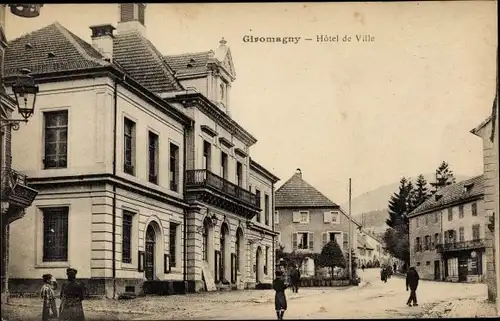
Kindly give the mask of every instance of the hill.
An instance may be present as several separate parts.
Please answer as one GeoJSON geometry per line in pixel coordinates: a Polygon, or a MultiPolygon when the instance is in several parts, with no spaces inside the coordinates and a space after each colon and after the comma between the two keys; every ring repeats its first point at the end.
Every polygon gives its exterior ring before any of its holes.
{"type": "MultiPolygon", "coordinates": [[[[351,210],[353,217],[361,222],[363,222],[365,227],[372,230],[377,233],[385,232],[386,226],[385,221],[388,216],[387,206],[390,196],[397,192],[399,187],[399,181],[394,183],[386,185],[365,193],[351,200],[351,210]]],[[[428,182],[434,181],[434,174],[426,174],[425,177],[428,182]]],[[[457,182],[468,179],[469,177],[461,175],[456,175],[457,182]]],[[[348,208],[348,204],[342,204],[342,208],[348,208]]],[[[413,182],[416,178],[412,178],[413,182]]]]}

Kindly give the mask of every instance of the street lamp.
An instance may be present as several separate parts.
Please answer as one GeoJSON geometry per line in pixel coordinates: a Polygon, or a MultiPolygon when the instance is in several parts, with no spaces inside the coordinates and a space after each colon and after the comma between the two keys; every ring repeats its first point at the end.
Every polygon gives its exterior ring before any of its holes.
{"type": "Polygon", "coordinates": [[[19,114],[24,118],[22,119],[2,119],[1,127],[7,126],[11,126],[15,130],[19,130],[19,122],[27,122],[29,118],[33,115],[35,107],[36,98],[39,88],[35,83],[33,77],[29,74],[31,70],[24,68],[21,71],[21,75],[19,75],[16,82],[12,87],[13,92],[15,96],[16,103],[19,114]]]}
{"type": "Polygon", "coordinates": [[[44,5],[42,4],[10,4],[11,13],[20,17],[28,18],[32,18],[37,17],[40,15],[40,8],[44,5]]]}

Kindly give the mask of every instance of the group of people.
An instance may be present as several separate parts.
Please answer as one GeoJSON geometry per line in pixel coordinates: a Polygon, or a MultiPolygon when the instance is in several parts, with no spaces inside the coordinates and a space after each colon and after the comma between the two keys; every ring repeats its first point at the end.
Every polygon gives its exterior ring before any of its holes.
{"type": "Polygon", "coordinates": [[[388,265],[390,266],[383,266],[380,271],[381,279],[383,282],[387,282],[387,281],[392,275],[394,271],[392,266],[388,265]]]}
{"type": "Polygon", "coordinates": [[[44,283],[40,292],[43,303],[42,314],[42,321],[59,318],[59,320],[70,321],[81,321],[85,320],[82,302],[84,299],[84,286],[76,281],[77,269],[68,268],[66,272],[67,276],[67,282],[62,285],[60,295],[61,303],[58,312],[56,301],[55,291],[58,287],[58,284],[51,274],[44,274],[42,277],[44,283]]]}

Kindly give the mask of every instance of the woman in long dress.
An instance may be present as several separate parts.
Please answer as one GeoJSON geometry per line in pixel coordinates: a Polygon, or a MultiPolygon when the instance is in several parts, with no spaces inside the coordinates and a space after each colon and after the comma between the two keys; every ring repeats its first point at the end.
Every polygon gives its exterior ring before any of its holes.
{"type": "Polygon", "coordinates": [[[67,270],[68,282],[64,284],[61,289],[61,297],[60,316],[60,320],[69,321],[83,321],[85,320],[82,302],[84,299],[84,286],[76,281],[77,269],[68,268],[67,270]]]}
{"type": "Polygon", "coordinates": [[[284,315],[284,313],[287,309],[287,302],[285,294],[285,290],[287,287],[285,283],[281,277],[282,276],[282,272],[280,271],[276,271],[276,277],[274,281],[273,282],[273,288],[275,291],[275,307],[276,313],[278,320],[282,320],[284,315]]]}

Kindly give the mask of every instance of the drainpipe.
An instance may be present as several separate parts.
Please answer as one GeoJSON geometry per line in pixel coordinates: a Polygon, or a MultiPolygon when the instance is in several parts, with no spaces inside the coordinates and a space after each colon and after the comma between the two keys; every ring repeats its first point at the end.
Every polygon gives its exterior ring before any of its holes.
{"type": "MultiPolygon", "coordinates": [[[[183,225],[184,223],[183,236],[183,250],[184,248],[183,255],[183,279],[186,291],[187,293],[187,285],[186,287],[187,279],[187,219],[188,209],[184,207],[183,225]]],[[[186,128],[184,125],[183,132],[184,132],[183,139],[183,171],[184,175],[183,176],[183,193],[184,199],[186,196],[186,172],[187,174],[186,166],[187,160],[186,162],[187,150],[186,145],[187,141],[186,132],[186,128]]]]}
{"type": "MultiPolygon", "coordinates": [[[[113,299],[116,295],[116,184],[113,183],[112,217],[112,268],[113,290],[113,299]]],[[[115,79],[114,84],[114,90],[113,94],[114,100],[114,113],[113,136],[113,166],[112,170],[113,178],[115,178],[117,170],[116,171],[117,149],[117,108],[117,89],[119,80],[115,79]]],[[[122,80],[125,81],[125,75],[122,80]]]]}
{"type": "MultiPolygon", "coordinates": [[[[272,230],[274,233],[275,229],[275,216],[274,197],[274,181],[272,184],[272,192],[271,199],[272,213],[271,211],[272,218],[271,222],[272,226],[272,230]]],[[[275,255],[275,251],[276,235],[273,234],[272,251],[272,263],[273,261],[272,270],[272,278],[274,279],[275,274],[276,260],[275,255]]]]}

